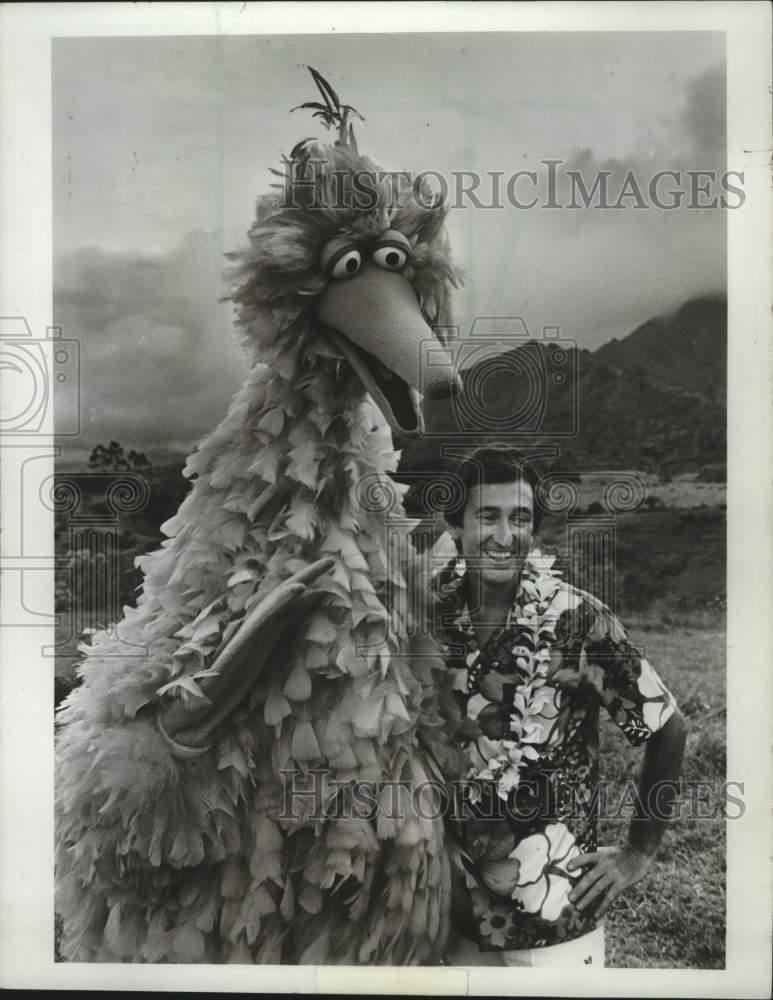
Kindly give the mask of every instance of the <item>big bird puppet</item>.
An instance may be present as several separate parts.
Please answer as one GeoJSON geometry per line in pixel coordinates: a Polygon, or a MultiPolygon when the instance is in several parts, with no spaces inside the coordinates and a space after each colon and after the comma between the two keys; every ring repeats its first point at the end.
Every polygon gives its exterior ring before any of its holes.
{"type": "Polygon", "coordinates": [[[63,927],[60,949],[65,960],[112,962],[413,964],[439,961],[450,917],[450,874],[441,818],[432,816],[414,794],[442,758],[444,737],[429,665],[411,655],[406,573],[390,554],[390,543],[411,527],[377,498],[395,494],[393,430],[404,436],[421,431],[420,393],[435,398],[455,392],[458,377],[439,339],[428,366],[420,365],[420,345],[450,321],[448,297],[459,276],[450,259],[441,201],[403,175],[383,175],[357,148],[351,122],[357,113],[312,69],[322,99],[308,106],[338,137],[329,147],[305,139],[292,150],[275,190],[259,199],[247,249],[232,256],[229,293],[253,366],[223,421],[186,461],[193,488],[165,529],[162,546],[142,559],[144,590],[115,633],[95,635],[79,670],[81,681],[59,711],[57,737],[57,908],[63,927]]]}

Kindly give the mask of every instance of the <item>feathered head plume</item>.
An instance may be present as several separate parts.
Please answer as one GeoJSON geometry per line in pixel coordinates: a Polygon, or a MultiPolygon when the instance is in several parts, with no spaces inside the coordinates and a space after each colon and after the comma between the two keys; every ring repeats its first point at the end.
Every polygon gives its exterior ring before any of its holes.
{"type": "Polygon", "coordinates": [[[291,112],[300,109],[313,110],[313,117],[318,118],[324,123],[327,128],[334,126],[338,128],[338,142],[348,145],[357,153],[357,146],[352,125],[350,120],[353,115],[363,121],[363,116],[352,106],[341,103],[339,98],[332,86],[313,68],[309,66],[309,70],[325,103],[313,102],[306,102],[291,109],[291,112]]]}
{"type": "MultiPolygon", "coordinates": [[[[453,265],[443,224],[448,209],[422,176],[414,182],[407,173],[385,172],[357,150],[351,118],[364,119],[352,105],[343,104],[330,84],[314,69],[309,69],[323,100],[301,104],[329,128],[337,127],[338,139],[326,147],[309,137],[299,141],[284,160],[284,169],[271,171],[279,179],[272,193],[259,198],[247,249],[227,256],[237,264],[230,272],[230,297],[237,307],[237,322],[256,358],[287,371],[305,364],[311,356],[344,357],[358,373],[367,390],[372,393],[395,430],[414,433],[419,423],[398,419],[373,377],[372,355],[411,390],[419,389],[418,339],[432,335],[432,326],[450,326],[450,293],[461,277],[453,265]]],[[[449,364],[437,377],[445,386],[455,379],[449,364]]]]}

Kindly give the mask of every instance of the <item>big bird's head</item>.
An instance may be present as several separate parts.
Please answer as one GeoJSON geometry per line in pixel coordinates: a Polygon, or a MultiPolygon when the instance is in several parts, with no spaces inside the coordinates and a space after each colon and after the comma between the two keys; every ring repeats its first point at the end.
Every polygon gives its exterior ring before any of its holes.
{"type": "Polygon", "coordinates": [[[420,394],[434,399],[456,393],[459,382],[440,330],[451,325],[450,296],[461,275],[451,262],[444,222],[447,208],[425,182],[415,183],[405,173],[386,174],[358,150],[350,121],[358,112],[340,102],[332,87],[314,70],[310,70],[324,102],[305,104],[329,127],[338,127],[338,140],[325,147],[305,138],[291,151],[274,192],[259,199],[247,249],[228,256],[232,261],[230,298],[234,301],[244,343],[255,357],[298,385],[314,380],[328,398],[334,394],[342,406],[369,393],[398,437],[412,437],[422,430],[420,394]]]}

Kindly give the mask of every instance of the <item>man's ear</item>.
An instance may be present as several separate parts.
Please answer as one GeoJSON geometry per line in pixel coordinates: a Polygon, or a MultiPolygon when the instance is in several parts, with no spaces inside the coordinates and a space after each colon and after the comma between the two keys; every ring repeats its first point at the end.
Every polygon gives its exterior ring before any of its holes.
{"type": "Polygon", "coordinates": [[[457,526],[448,525],[448,533],[454,542],[458,556],[463,556],[463,552],[461,544],[461,540],[462,528],[457,526]]]}

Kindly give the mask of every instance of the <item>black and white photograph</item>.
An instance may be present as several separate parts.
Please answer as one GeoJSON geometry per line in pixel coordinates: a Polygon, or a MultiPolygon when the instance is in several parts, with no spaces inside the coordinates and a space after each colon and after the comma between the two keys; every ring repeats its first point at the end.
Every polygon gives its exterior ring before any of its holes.
{"type": "Polygon", "coordinates": [[[771,919],[770,824],[770,262],[770,9],[764,4],[642,4],[627,22],[623,4],[188,4],[126,5],[32,5],[49,25],[39,38],[18,4],[0,26],[7,133],[0,179],[5,214],[1,321],[3,525],[3,847],[4,984],[79,988],[525,995],[769,995],[771,919]]]}

